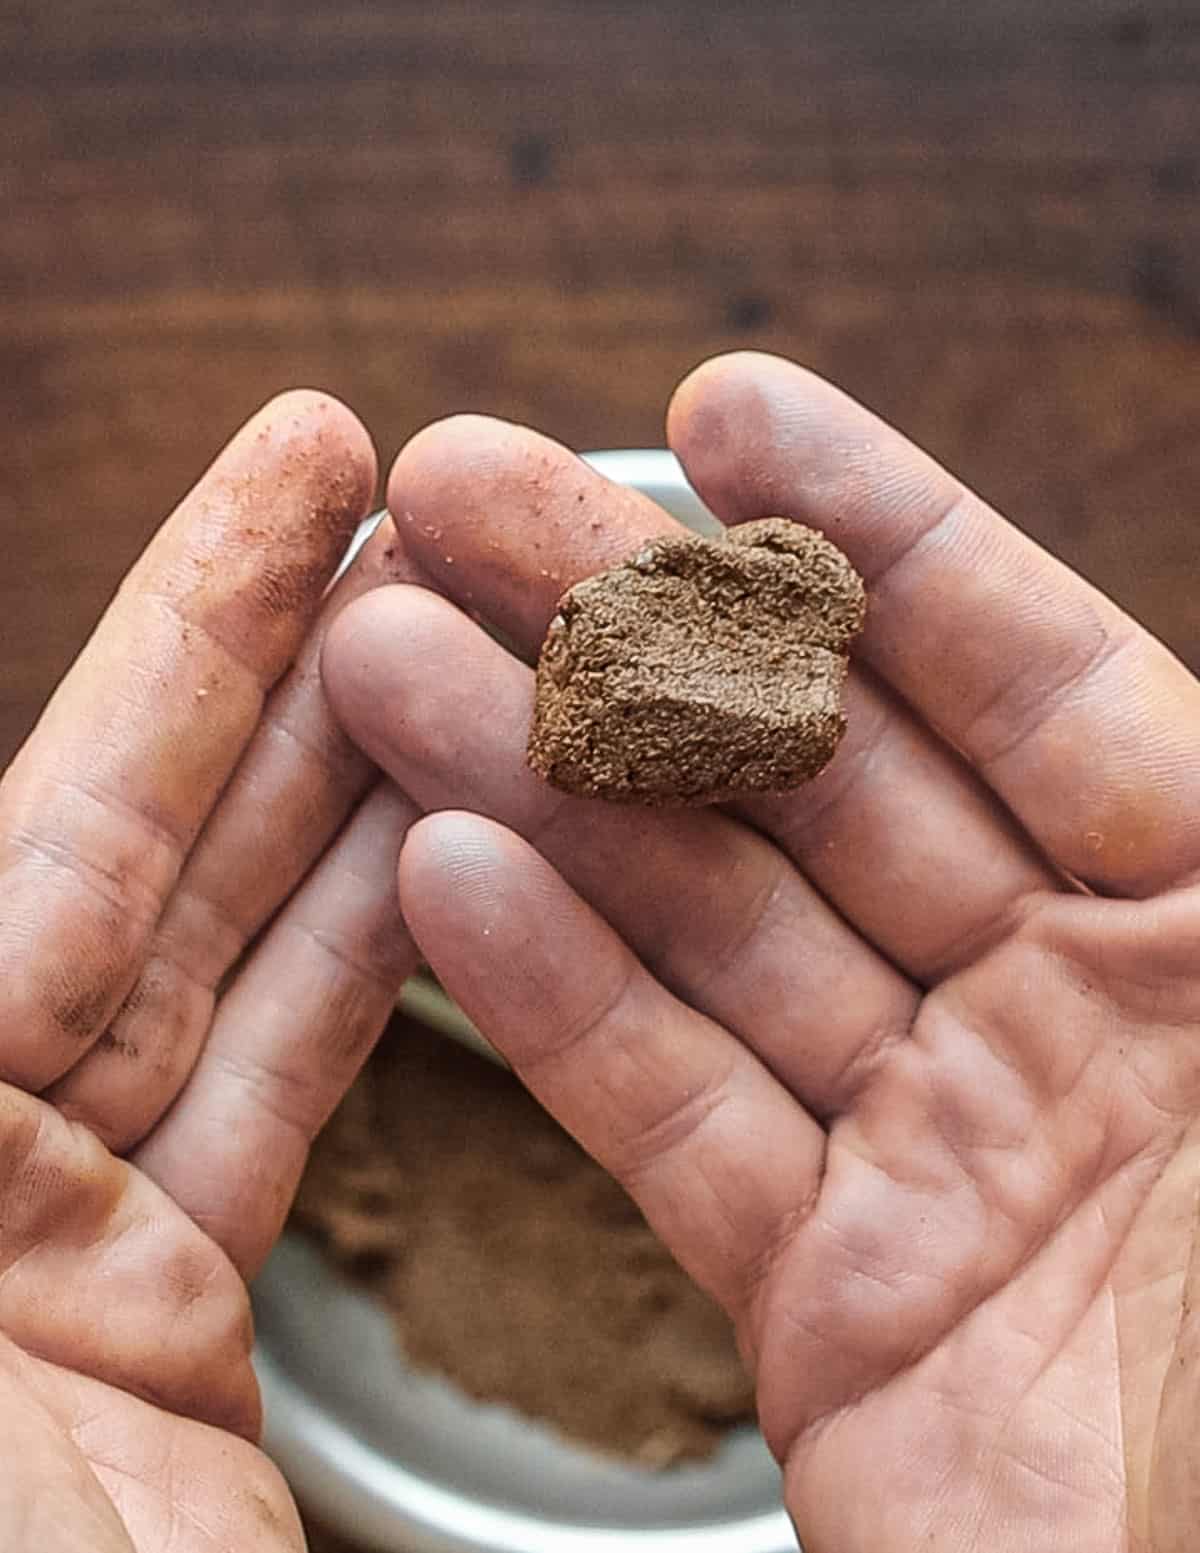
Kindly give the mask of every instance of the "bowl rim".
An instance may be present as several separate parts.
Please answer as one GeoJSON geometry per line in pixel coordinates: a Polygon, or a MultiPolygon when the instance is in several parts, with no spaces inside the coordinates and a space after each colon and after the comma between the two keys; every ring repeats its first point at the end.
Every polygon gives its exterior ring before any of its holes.
{"type": "Polygon", "coordinates": [[[582,1524],[509,1510],[442,1487],[372,1448],[324,1411],[290,1381],[270,1357],[259,1352],[256,1361],[267,1417],[275,1421],[267,1430],[266,1447],[307,1509],[334,1531],[387,1553],[584,1553],[797,1553],[795,1533],[786,1512],[780,1509],[687,1527],[637,1528],[582,1524]]]}

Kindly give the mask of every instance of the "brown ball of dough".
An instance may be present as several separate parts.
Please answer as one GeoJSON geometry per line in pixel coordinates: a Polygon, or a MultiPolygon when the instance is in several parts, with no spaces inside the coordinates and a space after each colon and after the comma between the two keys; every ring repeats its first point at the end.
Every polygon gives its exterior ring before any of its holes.
{"type": "Polygon", "coordinates": [[[540,652],[527,760],[554,786],[573,794],[652,805],[713,803],[746,793],[788,791],[817,775],[831,759],[845,727],[840,695],[848,667],[847,649],[864,622],[864,584],[844,555],[816,531],[779,517],[735,526],[719,541],[687,535],[649,543],[627,562],[573,586],[560,601],[540,652]]]}

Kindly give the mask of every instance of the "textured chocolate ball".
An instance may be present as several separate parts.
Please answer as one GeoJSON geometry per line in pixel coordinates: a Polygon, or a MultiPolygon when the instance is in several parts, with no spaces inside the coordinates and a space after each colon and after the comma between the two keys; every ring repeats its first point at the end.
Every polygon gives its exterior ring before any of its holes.
{"type": "Polygon", "coordinates": [[[529,765],[554,786],[575,794],[649,805],[712,803],[745,793],[787,791],[814,777],[830,761],[845,728],[841,699],[849,645],[864,623],[865,592],[860,578],[840,550],[814,530],[778,517],[733,527],[720,541],[687,535],[650,543],[624,564],[579,583],[564,594],[541,649],[528,751],[529,765]]]}

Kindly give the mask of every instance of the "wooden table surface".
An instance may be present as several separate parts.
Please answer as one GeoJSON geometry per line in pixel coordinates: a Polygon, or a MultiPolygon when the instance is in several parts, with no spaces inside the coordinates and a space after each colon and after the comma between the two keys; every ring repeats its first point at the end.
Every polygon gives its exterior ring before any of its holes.
{"type": "Polygon", "coordinates": [[[1109,589],[1200,668],[1194,529],[1200,450],[1200,14],[1192,0],[808,0],[447,0],[336,6],[311,0],[0,3],[0,367],[4,564],[0,574],[0,764],[11,754],[140,545],[237,422],[273,391],[302,382],[329,387],[359,409],[386,459],[419,424],[453,409],[476,408],[530,420],[577,446],[656,444],[669,389],[702,356],[731,347],[758,346],[802,357],[902,424],[1037,536],[1109,589]]]}

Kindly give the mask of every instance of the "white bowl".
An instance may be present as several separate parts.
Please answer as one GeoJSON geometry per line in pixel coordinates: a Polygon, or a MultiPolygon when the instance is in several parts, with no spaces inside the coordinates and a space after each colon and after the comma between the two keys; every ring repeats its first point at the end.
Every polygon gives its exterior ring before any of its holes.
{"type": "MultiPolygon", "coordinates": [[[[476,1404],[439,1379],[407,1368],[388,1316],[373,1300],[347,1284],[303,1238],[286,1233],[252,1291],[258,1331],[256,1362],[266,1409],[266,1444],[304,1505],[337,1532],[384,1553],[795,1553],[797,1541],[781,1502],[779,1471],[756,1430],[734,1430],[712,1461],[658,1472],[615,1463],[576,1446],[509,1410],[476,1404]]],[[[690,527],[710,533],[719,527],[692,491],[673,455],[661,449],[595,453],[587,460],[606,476],[644,491],[690,527]]],[[[435,984],[425,979],[411,983],[402,1000],[409,1012],[473,1045],[482,1038],[435,984]]]]}

